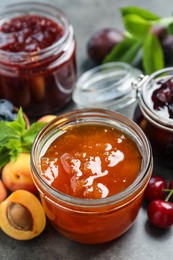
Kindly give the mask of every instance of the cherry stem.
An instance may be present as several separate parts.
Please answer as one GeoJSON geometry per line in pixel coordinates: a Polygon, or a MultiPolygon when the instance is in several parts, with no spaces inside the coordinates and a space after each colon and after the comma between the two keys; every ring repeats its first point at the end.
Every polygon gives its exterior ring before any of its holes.
{"type": "Polygon", "coordinates": [[[173,194],[173,189],[163,189],[164,190],[162,191],[169,192],[165,200],[167,202],[168,202],[170,198],[173,194]]]}

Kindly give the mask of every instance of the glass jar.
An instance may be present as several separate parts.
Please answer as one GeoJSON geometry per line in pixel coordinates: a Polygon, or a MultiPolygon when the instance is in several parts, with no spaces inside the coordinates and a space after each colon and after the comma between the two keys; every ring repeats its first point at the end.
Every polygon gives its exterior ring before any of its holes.
{"type": "Polygon", "coordinates": [[[136,106],[136,94],[135,90],[131,88],[131,84],[136,78],[143,73],[138,69],[133,67],[126,63],[122,62],[110,62],[93,68],[81,75],[82,76],[78,79],[72,95],[73,101],[76,103],[78,108],[104,108],[119,112],[130,118],[132,118],[133,113],[136,106]]]}
{"type": "MultiPolygon", "coordinates": [[[[21,106],[28,116],[32,117],[36,116],[40,116],[45,114],[54,113],[63,107],[70,101],[73,89],[76,79],[76,64],[75,53],[76,49],[75,44],[73,28],[69,23],[63,12],[56,7],[45,3],[29,2],[11,4],[0,9],[0,20],[1,26],[12,21],[8,29],[12,31],[12,33],[5,34],[0,30],[2,39],[0,47],[0,98],[8,99],[17,107],[21,106]],[[29,17],[36,17],[37,20],[42,19],[41,24],[44,19],[49,19],[48,23],[53,23],[53,27],[52,31],[58,26],[63,32],[61,36],[56,38],[54,42],[47,44],[50,38],[46,34],[44,31],[39,31],[39,23],[37,26],[37,33],[35,42],[41,44],[47,43],[46,47],[38,50],[32,50],[33,42],[27,47],[32,49],[29,51],[16,51],[11,51],[10,46],[11,37],[17,37],[16,42],[13,42],[14,46],[18,42],[23,41],[23,45],[30,41],[29,37],[27,35],[28,28],[18,32],[18,27],[24,16],[29,17]],[[13,33],[13,19],[17,18],[19,21],[16,25],[15,32],[13,33]],[[27,36],[28,37],[26,41],[21,38],[27,36]]],[[[29,29],[32,28],[32,22],[29,29]]]]}
{"type": "MultiPolygon", "coordinates": [[[[94,244],[106,242],[114,239],[120,236],[130,228],[134,222],[140,208],[143,195],[146,186],[151,176],[153,167],[152,153],[148,140],[143,132],[134,122],[120,114],[109,110],[99,109],[82,109],[67,113],[58,117],[43,128],[38,135],[33,145],[31,155],[31,166],[33,179],[38,189],[44,209],[49,220],[58,231],[65,236],[73,240],[83,243],[94,244]],[[63,193],[52,187],[49,182],[46,181],[41,170],[40,164],[40,160],[43,155],[52,142],[71,127],[83,125],[87,125],[88,124],[95,124],[107,126],[120,130],[131,138],[138,147],[142,159],[140,169],[131,185],[115,195],[105,198],[95,199],[77,198],[63,193]]],[[[126,177],[123,175],[122,179],[126,177]]]]}
{"type": "MultiPolygon", "coordinates": [[[[165,163],[171,163],[173,154],[173,118],[170,118],[166,107],[169,105],[165,103],[165,108],[154,108],[156,104],[153,103],[156,102],[152,100],[152,96],[154,92],[158,89],[164,84],[173,77],[173,68],[167,68],[158,71],[149,76],[142,76],[140,81],[134,82],[133,87],[137,89],[138,93],[138,105],[136,108],[134,115],[134,120],[143,130],[149,139],[151,143],[153,150],[154,155],[158,158],[166,159],[165,163]]],[[[173,89],[172,94],[173,96],[173,89]]]]}

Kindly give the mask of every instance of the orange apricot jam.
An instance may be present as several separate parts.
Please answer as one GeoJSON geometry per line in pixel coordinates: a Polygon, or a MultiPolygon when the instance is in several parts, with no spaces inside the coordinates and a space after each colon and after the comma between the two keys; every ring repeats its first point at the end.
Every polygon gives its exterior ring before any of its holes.
{"type": "Polygon", "coordinates": [[[118,237],[127,231],[132,225],[136,218],[140,208],[144,191],[152,173],[153,162],[151,149],[148,140],[142,130],[132,121],[122,115],[108,110],[100,109],[80,109],[59,116],[44,127],[40,132],[34,142],[31,154],[31,173],[34,181],[38,189],[43,206],[49,221],[61,234],[73,240],[87,244],[96,244],[110,241],[118,237]]]}
{"type": "Polygon", "coordinates": [[[114,128],[103,125],[88,125],[73,126],[57,138],[49,147],[46,152],[42,157],[40,162],[41,166],[42,175],[53,188],[63,193],[77,198],[94,199],[106,198],[114,195],[124,190],[132,184],[136,178],[141,168],[141,155],[134,141],[128,136],[122,132],[114,128]]]}

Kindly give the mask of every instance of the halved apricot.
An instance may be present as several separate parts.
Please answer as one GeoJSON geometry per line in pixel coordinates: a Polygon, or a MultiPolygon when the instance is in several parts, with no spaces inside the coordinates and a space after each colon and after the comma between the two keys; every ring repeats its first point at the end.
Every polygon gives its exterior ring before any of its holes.
{"type": "Polygon", "coordinates": [[[0,226],[3,231],[8,235],[13,238],[19,240],[28,240],[33,238],[37,236],[44,230],[46,223],[46,218],[44,210],[38,198],[30,192],[23,190],[17,190],[4,200],[0,205],[0,226]]]}

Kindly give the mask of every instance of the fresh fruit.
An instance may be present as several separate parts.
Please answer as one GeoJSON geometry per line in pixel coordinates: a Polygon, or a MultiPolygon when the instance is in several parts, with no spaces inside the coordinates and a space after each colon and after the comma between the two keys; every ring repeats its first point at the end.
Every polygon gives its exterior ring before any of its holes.
{"type": "Polygon", "coordinates": [[[30,154],[28,153],[21,153],[17,158],[17,160],[15,161],[11,161],[4,166],[2,170],[2,178],[3,182],[7,188],[11,191],[14,191],[20,189],[27,190],[33,193],[36,193],[37,191],[36,187],[32,179],[31,174],[30,158],[30,154]]]}
{"type": "Polygon", "coordinates": [[[12,103],[9,101],[5,99],[0,99],[0,121],[10,121],[8,122],[15,120],[17,116],[17,112],[15,110],[14,112],[14,107],[12,103]]]}
{"type": "Polygon", "coordinates": [[[149,221],[155,226],[161,228],[168,228],[173,225],[173,203],[168,201],[173,195],[173,180],[171,180],[169,184],[169,188],[167,188],[167,184],[165,179],[159,176],[155,176],[150,179],[150,180],[145,191],[144,196],[148,201],[150,201],[149,205],[147,207],[147,213],[149,221]]]}
{"type": "Polygon", "coordinates": [[[164,34],[166,35],[161,39],[161,45],[163,50],[165,61],[168,64],[172,64],[173,62],[173,35],[168,34],[164,34]]]}
{"type": "MultiPolygon", "coordinates": [[[[173,35],[172,37],[173,31],[172,27],[173,21],[173,17],[162,17],[148,10],[135,6],[128,6],[123,8],[120,8],[120,12],[125,30],[122,34],[124,35],[123,39],[114,46],[113,50],[108,52],[103,62],[115,62],[119,61],[128,63],[132,64],[136,63],[142,65],[142,69],[145,73],[149,75],[158,70],[166,67],[166,65],[172,65],[173,61],[173,35]]],[[[90,57],[93,58],[92,54],[94,53],[94,59],[102,61],[102,56],[99,51],[97,53],[97,47],[100,47],[97,43],[96,48],[93,47],[94,52],[89,53],[90,57]],[[99,60],[99,55],[101,56],[99,60]],[[97,55],[95,59],[96,53],[97,55]]]]}
{"type": "Polygon", "coordinates": [[[8,197],[0,204],[0,226],[3,231],[8,235],[13,238],[19,240],[28,240],[33,238],[37,236],[44,230],[46,223],[46,219],[44,211],[42,206],[40,202],[36,196],[29,192],[24,190],[19,190],[14,192],[8,197]]]}
{"type": "Polygon", "coordinates": [[[165,195],[164,189],[166,189],[167,185],[166,181],[162,177],[158,176],[154,176],[153,178],[152,176],[147,186],[144,194],[145,198],[149,201],[152,201],[156,199],[163,199],[165,195]]]}
{"type": "Polygon", "coordinates": [[[124,37],[122,33],[119,30],[111,28],[104,28],[102,29],[101,29],[92,35],[88,42],[87,47],[87,51],[90,58],[95,62],[99,64],[102,62],[102,61],[106,56],[113,48],[114,47],[124,39],[124,37]]]}
{"type": "Polygon", "coordinates": [[[147,208],[147,213],[149,221],[154,225],[160,228],[168,228],[173,225],[173,204],[172,202],[168,202],[163,200],[155,200],[151,202],[147,208]]]}
{"type": "Polygon", "coordinates": [[[169,184],[169,189],[173,189],[173,180],[171,180],[169,184]]]}
{"type": "Polygon", "coordinates": [[[57,117],[56,115],[53,115],[49,114],[51,115],[46,115],[41,117],[41,118],[38,119],[38,122],[44,122],[48,123],[49,122],[57,117]]]}
{"type": "Polygon", "coordinates": [[[164,40],[167,34],[166,29],[162,26],[158,24],[156,24],[152,26],[151,29],[151,33],[157,37],[158,37],[158,38],[160,41],[161,42],[164,40]]]}
{"type": "Polygon", "coordinates": [[[1,179],[0,182],[0,203],[6,198],[8,193],[7,194],[7,190],[3,182],[2,181],[1,179]]]}
{"type": "MultiPolygon", "coordinates": [[[[169,184],[169,189],[172,190],[173,190],[173,180],[171,180],[169,184]]],[[[171,195],[171,199],[173,199],[173,192],[171,195]]]]}

